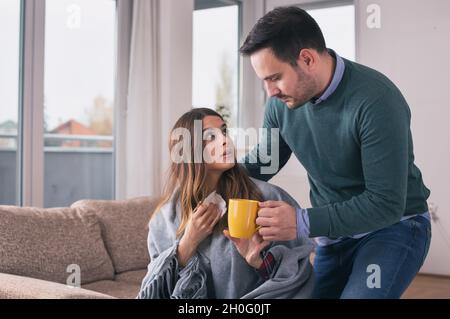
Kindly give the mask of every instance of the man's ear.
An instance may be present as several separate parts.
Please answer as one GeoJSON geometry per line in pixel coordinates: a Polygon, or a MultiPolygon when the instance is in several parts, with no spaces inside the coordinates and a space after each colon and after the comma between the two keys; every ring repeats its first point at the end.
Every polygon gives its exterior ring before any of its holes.
{"type": "Polygon", "coordinates": [[[316,60],[316,57],[313,50],[307,49],[302,49],[299,54],[298,61],[297,59],[297,64],[302,65],[308,69],[310,69],[315,66],[314,65],[316,60]]]}
{"type": "Polygon", "coordinates": [[[306,65],[309,66],[311,62],[311,58],[308,56],[304,58],[305,62],[306,65]]]}

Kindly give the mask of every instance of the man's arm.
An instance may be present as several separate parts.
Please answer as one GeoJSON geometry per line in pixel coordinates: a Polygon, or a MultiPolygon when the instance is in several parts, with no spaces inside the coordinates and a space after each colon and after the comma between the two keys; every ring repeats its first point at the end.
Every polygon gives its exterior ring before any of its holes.
{"type": "Polygon", "coordinates": [[[247,170],[250,176],[260,180],[267,181],[277,174],[289,159],[292,153],[291,149],[284,140],[279,132],[280,124],[276,118],[274,110],[275,105],[272,104],[273,98],[270,98],[266,104],[263,125],[264,130],[257,146],[254,147],[246,156],[243,161],[243,165],[247,170]]]}

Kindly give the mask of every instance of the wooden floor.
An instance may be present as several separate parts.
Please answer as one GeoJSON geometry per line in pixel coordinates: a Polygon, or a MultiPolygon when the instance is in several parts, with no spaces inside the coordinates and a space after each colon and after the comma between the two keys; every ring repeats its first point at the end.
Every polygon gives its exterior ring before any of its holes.
{"type": "Polygon", "coordinates": [[[414,280],[409,287],[405,292],[402,297],[402,299],[450,299],[450,277],[439,276],[419,274],[414,280]]]}

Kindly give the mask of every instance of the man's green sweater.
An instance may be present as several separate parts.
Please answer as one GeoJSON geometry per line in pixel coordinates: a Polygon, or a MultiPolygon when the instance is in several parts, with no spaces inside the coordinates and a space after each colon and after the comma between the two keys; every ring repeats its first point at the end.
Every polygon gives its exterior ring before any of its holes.
{"type": "MultiPolygon", "coordinates": [[[[324,101],[316,105],[309,102],[302,106],[292,110],[276,98],[270,98],[265,108],[264,128],[279,128],[279,169],[283,168],[293,152],[307,171],[311,190],[310,197],[313,208],[308,209],[310,228],[310,237],[325,236],[331,238],[336,238],[374,231],[398,222],[403,216],[423,213],[428,210],[426,201],[430,193],[423,183],[420,170],[414,163],[413,143],[410,128],[411,116],[409,106],[398,89],[387,77],[376,71],[362,65],[345,60],[345,71],[341,81],[333,94],[324,101]]],[[[256,164],[258,151],[271,153],[270,143],[266,147],[262,143],[247,156],[245,165],[251,176],[267,181],[276,174],[262,174],[260,168],[265,165],[258,160],[256,164]]]]}

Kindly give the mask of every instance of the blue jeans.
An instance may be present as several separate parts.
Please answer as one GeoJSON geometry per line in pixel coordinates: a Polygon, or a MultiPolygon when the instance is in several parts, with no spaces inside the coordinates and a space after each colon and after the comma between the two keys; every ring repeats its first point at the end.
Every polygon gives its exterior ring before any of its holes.
{"type": "Polygon", "coordinates": [[[371,233],[361,239],[354,239],[350,238],[329,246],[317,247],[314,262],[314,267],[316,282],[312,298],[354,299],[359,298],[367,299],[376,298],[400,298],[420,269],[428,252],[431,238],[431,226],[429,221],[422,216],[416,216],[397,223],[388,227],[371,233]]]}

